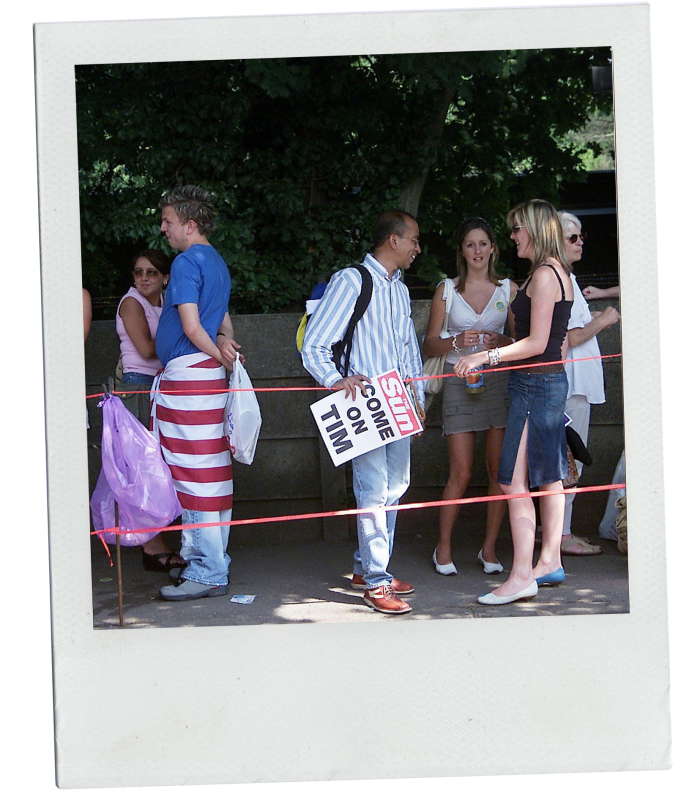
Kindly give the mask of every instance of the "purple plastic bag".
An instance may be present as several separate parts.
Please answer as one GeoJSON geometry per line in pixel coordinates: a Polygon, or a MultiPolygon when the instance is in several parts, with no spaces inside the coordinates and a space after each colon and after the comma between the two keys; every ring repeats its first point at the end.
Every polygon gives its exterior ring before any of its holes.
{"type": "MultiPolygon", "coordinates": [[[[170,471],[161,454],[160,446],[154,437],[123,404],[119,398],[109,394],[100,404],[103,411],[102,468],[90,502],[93,525],[96,532],[115,526],[115,500],[119,507],[119,529],[167,527],[182,512],[170,471]]],[[[142,545],[159,533],[137,532],[120,533],[120,544],[127,546],[142,545]]],[[[104,532],[99,537],[111,544],[116,543],[116,533],[104,532]]]]}

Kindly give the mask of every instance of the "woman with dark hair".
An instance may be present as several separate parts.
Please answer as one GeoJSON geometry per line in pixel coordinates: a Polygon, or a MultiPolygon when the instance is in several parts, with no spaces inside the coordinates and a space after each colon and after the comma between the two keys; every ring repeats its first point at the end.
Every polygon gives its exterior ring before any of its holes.
{"type": "MultiPolygon", "coordinates": [[[[496,274],[498,248],[490,225],[482,218],[469,218],[462,223],[458,233],[456,250],[457,278],[444,280],[435,291],[423,348],[426,357],[447,354],[443,374],[452,374],[454,362],[469,349],[490,349],[510,344],[513,331],[509,305],[518,287],[508,279],[501,280],[496,274]],[[510,335],[503,334],[507,322],[510,335]]],[[[446,501],[462,498],[471,478],[477,432],[484,431],[486,467],[490,494],[502,494],[497,478],[498,466],[508,412],[507,373],[490,373],[479,388],[467,388],[461,379],[445,378],[443,400],[443,431],[447,439],[450,470],[442,498],[446,501]]],[[[437,573],[444,575],[456,575],[457,569],[452,560],[451,536],[459,511],[459,505],[443,505],[439,514],[439,540],[432,557],[437,573]]],[[[505,511],[504,501],[488,502],[485,535],[478,558],[487,575],[504,571],[496,555],[495,545],[505,511]]]]}
{"type": "MultiPolygon", "coordinates": [[[[151,386],[155,376],[162,366],[155,352],[155,337],[163,305],[163,291],[168,282],[170,270],[170,258],[161,251],[148,249],[138,253],[134,258],[131,272],[135,283],[122,298],[117,308],[116,329],[120,340],[122,380],[127,392],[131,386],[139,392],[124,396],[124,403],[144,424],[148,424],[149,392],[142,389],[151,386]]],[[[169,547],[159,532],[141,547],[144,569],[154,571],[167,571],[184,566],[184,560],[169,547]]]]}
{"type": "Polygon", "coordinates": [[[151,385],[155,376],[162,366],[155,353],[155,336],[163,305],[163,291],[168,282],[170,270],[170,258],[161,251],[148,249],[137,254],[133,261],[131,273],[135,283],[122,298],[117,308],[116,327],[120,342],[123,383],[151,385]]]}
{"type": "MultiPolygon", "coordinates": [[[[527,494],[532,487],[545,491],[562,491],[562,480],[568,472],[564,420],[568,384],[562,361],[565,357],[567,329],[573,301],[573,289],[560,220],[554,207],[543,200],[531,200],[517,206],[508,213],[507,220],[519,256],[531,261],[529,276],[513,300],[516,342],[502,349],[498,347],[459,358],[454,371],[462,378],[476,367],[518,361],[532,366],[511,371],[509,386],[511,402],[497,479],[506,494],[527,494]]],[[[482,604],[499,605],[536,596],[539,585],[556,585],[564,580],[560,549],[566,496],[562,493],[539,498],[542,523],[542,545],[537,565],[532,569],[536,526],[534,500],[529,496],[508,499],[514,554],[512,569],[506,581],[493,591],[476,599],[482,604]]]]}

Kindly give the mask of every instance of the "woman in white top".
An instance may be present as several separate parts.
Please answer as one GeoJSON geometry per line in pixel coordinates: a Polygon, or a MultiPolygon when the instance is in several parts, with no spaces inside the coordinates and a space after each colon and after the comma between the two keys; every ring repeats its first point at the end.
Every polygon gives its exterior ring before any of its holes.
{"type": "MultiPolygon", "coordinates": [[[[568,327],[567,340],[569,348],[566,358],[576,360],[564,365],[569,385],[565,413],[572,419],[571,426],[587,444],[591,405],[605,403],[603,368],[596,336],[601,331],[617,323],[621,317],[613,307],[608,307],[602,312],[591,312],[573,273],[571,277],[574,290],[573,304],[568,327]]],[[[567,494],[561,548],[562,554],[580,556],[596,555],[601,553],[601,547],[571,533],[572,506],[576,494],[567,494]]],[[[581,260],[584,240],[580,220],[572,213],[560,212],[559,217],[561,221],[567,258],[571,265],[581,260]]],[[[583,465],[577,461],[577,466],[580,476],[583,465]]]]}
{"type": "MultiPolygon", "coordinates": [[[[444,374],[452,374],[456,359],[474,349],[490,349],[511,344],[513,332],[510,304],[518,286],[508,279],[500,280],[496,274],[498,250],[490,225],[483,218],[468,218],[460,226],[456,247],[457,279],[447,279],[438,286],[433,299],[423,349],[426,356],[440,356],[447,353],[444,374]],[[447,325],[447,337],[442,336],[447,300],[450,306],[447,325]],[[503,334],[507,323],[509,333],[503,334]]],[[[476,432],[484,431],[486,465],[490,495],[502,493],[497,477],[501,449],[508,412],[508,373],[487,372],[483,376],[483,389],[467,389],[463,379],[446,377],[443,389],[443,431],[447,438],[450,472],[442,497],[446,501],[462,498],[472,477],[476,432]]],[[[439,540],[432,557],[437,573],[444,575],[456,575],[457,569],[452,560],[451,536],[460,509],[460,505],[444,505],[439,512],[439,540]]],[[[495,545],[506,508],[504,499],[488,502],[485,536],[477,558],[487,574],[504,571],[496,555],[495,545]]]]}

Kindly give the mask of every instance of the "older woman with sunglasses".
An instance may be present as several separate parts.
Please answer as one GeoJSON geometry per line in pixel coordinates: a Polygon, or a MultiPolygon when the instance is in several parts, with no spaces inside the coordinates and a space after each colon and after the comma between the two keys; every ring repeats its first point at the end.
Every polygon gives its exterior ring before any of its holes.
{"type": "MultiPolygon", "coordinates": [[[[573,290],[560,221],[556,211],[547,201],[532,200],[514,207],[506,217],[519,257],[531,260],[529,276],[514,298],[512,308],[515,320],[516,342],[509,346],[472,354],[456,361],[455,372],[462,377],[476,367],[504,362],[521,362],[531,366],[511,371],[509,383],[511,403],[499,467],[498,480],[505,494],[527,494],[533,487],[545,492],[562,490],[562,481],[568,471],[564,422],[567,382],[562,361],[566,352],[566,337],[573,298],[573,290]]],[[[534,597],[540,585],[557,584],[564,580],[560,547],[565,505],[563,494],[553,493],[539,499],[542,522],[542,546],[537,564],[533,567],[536,522],[534,500],[529,496],[510,498],[508,504],[514,552],[512,568],[506,581],[492,592],[478,597],[478,602],[487,605],[500,605],[534,597]]]]}
{"type": "MultiPolygon", "coordinates": [[[[612,307],[608,307],[602,312],[591,313],[583,293],[577,283],[576,278],[572,273],[571,277],[574,290],[574,299],[567,337],[569,348],[567,356],[570,360],[565,366],[569,386],[565,411],[571,420],[571,426],[581,437],[587,444],[591,405],[605,403],[603,368],[596,335],[619,321],[621,315],[612,307]]],[[[561,546],[563,555],[587,556],[601,554],[601,547],[571,533],[572,510],[575,494],[567,494],[561,546]]],[[[580,220],[571,213],[560,211],[559,215],[562,226],[568,262],[572,265],[581,260],[585,236],[582,231],[580,220]]],[[[583,464],[577,462],[577,466],[580,476],[583,464]]]]}

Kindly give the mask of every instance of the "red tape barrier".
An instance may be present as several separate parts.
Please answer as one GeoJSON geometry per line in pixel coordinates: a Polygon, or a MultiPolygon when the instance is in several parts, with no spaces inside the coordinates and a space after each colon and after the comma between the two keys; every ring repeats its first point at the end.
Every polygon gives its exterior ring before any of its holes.
{"type": "MultiPolygon", "coordinates": [[[[573,363],[583,361],[611,359],[621,357],[621,353],[598,356],[532,364],[523,364],[507,366],[499,366],[495,368],[484,368],[483,373],[510,371],[550,365],[573,363]]],[[[205,394],[225,393],[238,391],[271,392],[318,391],[329,391],[325,387],[318,386],[314,387],[255,387],[251,389],[198,389],[198,393],[205,394]]],[[[406,382],[411,382],[452,377],[460,377],[453,373],[430,376],[424,376],[406,379],[406,382]]],[[[116,391],[112,394],[119,395],[144,394],[144,391],[116,391]]],[[[159,393],[168,394],[190,393],[186,390],[159,390],[159,393]]],[[[86,395],[86,399],[102,397],[106,394],[101,392],[96,394],[86,395]]]]}
{"type": "MultiPolygon", "coordinates": [[[[107,533],[122,535],[133,533],[155,534],[166,531],[180,531],[184,529],[205,528],[224,526],[236,526],[321,518],[358,515],[369,512],[406,510],[454,505],[458,505],[528,497],[533,498],[563,494],[625,489],[626,483],[614,484],[513,494],[504,494],[427,502],[402,504],[374,508],[370,511],[358,508],[336,511],[276,516],[208,523],[179,525],[157,528],[133,528],[126,530],[113,527],[90,533],[99,536],[106,548],[102,534],[107,533]]],[[[221,389],[199,390],[203,393],[221,393],[233,391],[272,392],[303,391],[329,391],[324,387],[270,387],[246,389],[221,389]]],[[[546,362],[552,365],[556,364],[621,357],[622,353],[575,359],[568,359],[562,362],[546,362]]],[[[485,373],[524,369],[543,364],[522,364],[483,370],[485,373]]],[[[459,376],[453,374],[444,374],[435,376],[426,376],[408,379],[407,382],[459,376]]],[[[145,393],[141,391],[114,391],[114,395],[123,395],[145,393]]],[[[161,390],[161,393],[186,393],[186,390],[161,390]]],[[[87,395],[86,399],[105,396],[103,392],[97,394],[87,395]]]]}
{"type": "Polygon", "coordinates": [[[124,530],[114,527],[92,532],[90,534],[100,536],[104,533],[124,534],[135,533],[150,533],[154,534],[165,531],[179,531],[184,529],[205,528],[224,526],[236,526],[330,517],[349,516],[382,511],[395,511],[477,503],[530,497],[534,498],[573,493],[578,494],[588,492],[616,490],[626,488],[626,483],[614,483],[603,485],[512,494],[503,494],[447,500],[380,506],[370,509],[365,508],[361,509],[357,508],[337,511],[323,512],[233,520],[225,522],[216,522],[193,524],[185,524],[159,528],[135,528],[124,530]]]}

